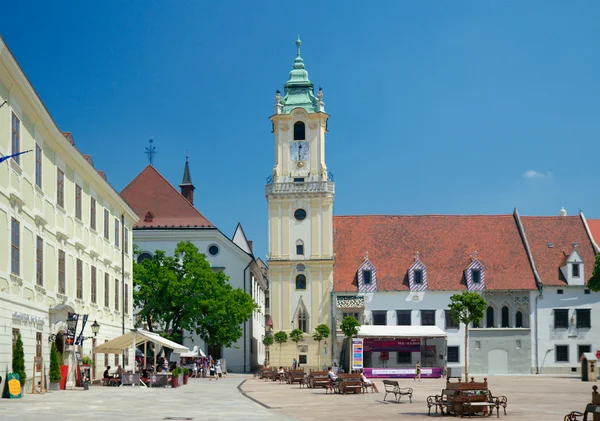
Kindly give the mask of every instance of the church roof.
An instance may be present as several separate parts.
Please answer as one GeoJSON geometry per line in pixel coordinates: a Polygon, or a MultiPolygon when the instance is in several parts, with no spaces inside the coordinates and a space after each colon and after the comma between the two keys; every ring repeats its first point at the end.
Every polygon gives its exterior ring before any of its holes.
{"type": "Polygon", "coordinates": [[[126,186],[120,194],[136,212],[141,217],[133,228],[183,228],[191,227],[214,228],[212,224],[184,197],[150,164],[126,186]]]}
{"type": "Polygon", "coordinates": [[[490,290],[533,290],[537,288],[535,278],[517,225],[513,215],[468,216],[452,215],[425,215],[421,216],[333,216],[335,253],[334,286],[335,291],[357,291],[357,270],[364,261],[367,252],[370,263],[376,268],[378,290],[409,290],[408,270],[414,262],[418,251],[420,260],[427,269],[428,290],[461,290],[466,288],[464,272],[472,262],[475,255],[485,269],[485,289],[490,290]]]}
{"type": "Polygon", "coordinates": [[[318,101],[314,94],[314,86],[309,79],[307,71],[304,66],[304,62],[300,54],[301,39],[296,40],[297,50],[297,55],[294,61],[293,69],[289,72],[289,78],[287,82],[284,86],[284,94],[281,100],[282,108],[282,114],[288,114],[297,108],[302,108],[310,113],[314,113],[319,110],[318,101]]]}
{"type": "Polygon", "coordinates": [[[522,216],[521,219],[539,276],[543,284],[549,286],[567,286],[566,280],[562,277],[559,268],[565,264],[569,256],[575,248],[585,264],[584,273],[586,283],[592,273],[595,260],[595,253],[581,216],[522,216]]]}

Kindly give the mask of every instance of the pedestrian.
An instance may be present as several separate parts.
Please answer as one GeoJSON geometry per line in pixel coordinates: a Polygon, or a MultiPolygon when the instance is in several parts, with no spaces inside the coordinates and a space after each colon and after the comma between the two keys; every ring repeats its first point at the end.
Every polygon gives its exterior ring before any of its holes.
{"type": "Polygon", "coordinates": [[[216,376],[215,366],[213,361],[212,360],[209,368],[210,378],[209,376],[209,381],[211,381],[214,376],[218,381],[218,379],[216,376]]]}
{"type": "Polygon", "coordinates": [[[420,361],[418,361],[416,365],[416,375],[414,380],[419,380],[420,382],[421,376],[421,368],[420,361]]]}
{"type": "Polygon", "coordinates": [[[293,360],[293,362],[292,366],[294,370],[297,368],[297,361],[295,357],[293,360]]]}
{"type": "Polygon", "coordinates": [[[216,375],[217,379],[220,378],[222,378],[222,370],[221,361],[219,360],[217,360],[216,367],[216,375]]]}

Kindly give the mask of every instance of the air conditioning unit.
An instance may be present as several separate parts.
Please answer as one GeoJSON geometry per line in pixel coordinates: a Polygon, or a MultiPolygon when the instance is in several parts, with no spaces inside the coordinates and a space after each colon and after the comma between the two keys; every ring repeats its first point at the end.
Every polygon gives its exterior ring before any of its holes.
{"type": "Polygon", "coordinates": [[[461,378],[462,376],[462,371],[461,367],[448,367],[447,370],[447,377],[448,379],[453,378],[461,378]]]}

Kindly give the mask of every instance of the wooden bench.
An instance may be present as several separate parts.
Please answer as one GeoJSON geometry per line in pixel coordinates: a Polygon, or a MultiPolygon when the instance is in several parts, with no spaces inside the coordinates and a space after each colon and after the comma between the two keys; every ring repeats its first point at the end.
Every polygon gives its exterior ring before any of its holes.
{"type": "Polygon", "coordinates": [[[441,395],[435,395],[427,397],[428,415],[431,415],[431,408],[435,407],[437,413],[439,407],[442,416],[444,413],[444,408],[446,409],[448,414],[454,406],[454,400],[456,396],[458,391],[454,389],[443,389],[441,395]]]}
{"type": "Polygon", "coordinates": [[[581,421],[579,420],[588,421],[596,421],[600,420],[600,395],[598,392],[598,387],[593,385],[592,399],[591,403],[587,404],[584,411],[585,412],[573,411],[564,417],[564,421],[581,421]],[[594,416],[592,418],[588,418],[588,414],[592,414],[594,416]]]}
{"type": "Polygon", "coordinates": [[[338,378],[339,393],[345,394],[350,392],[355,393],[362,393],[362,378],[360,374],[341,374],[338,378]]]}
{"type": "Polygon", "coordinates": [[[320,372],[314,372],[310,373],[308,383],[309,387],[314,388],[328,388],[330,380],[326,371],[320,372]]]}
{"type": "Polygon", "coordinates": [[[298,383],[302,383],[305,376],[304,370],[290,370],[288,373],[287,379],[287,383],[289,384],[298,383]]]}
{"type": "Polygon", "coordinates": [[[412,404],[412,399],[413,389],[409,387],[405,388],[400,387],[399,382],[390,380],[383,380],[383,382],[385,389],[384,401],[385,401],[387,394],[395,394],[395,401],[398,402],[401,400],[402,396],[408,396],[412,404]]]}
{"type": "Polygon", "coordinates": [[[497,403],[491,394],[489,390],[483,390],[479,391],[462,391],[462,405],[461,416],[462,418],[466,412],[469,417],[471,417],[473,413],[489,411],[489,415],[492,415],[494,407],[497,409],[497,417],[499,417],[499,408],[497,403]]]}

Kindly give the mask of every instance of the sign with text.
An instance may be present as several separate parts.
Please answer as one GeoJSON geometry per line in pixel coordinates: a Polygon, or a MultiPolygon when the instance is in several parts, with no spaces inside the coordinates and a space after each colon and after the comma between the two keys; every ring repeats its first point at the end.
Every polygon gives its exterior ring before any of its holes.
{"type": "Polygon", "coordinates": [[[363,368],[363,356],[364,354],[363,339],[353,338],[352,341],[352,360],[351,369],[355,370],[363,368]]]}
{"type": "Polygon", "coordinates": [[[8,390],[10,398],[13,399],[22,397],[22,393],[20,380],[20,376],[16,373],[9,373],[7,377],[8,390]]]}
{"type": "Polygon", "coordinates": [[[77,313],[73,313],[69,312],[67,322],[66,341],[66,345],[70,346],[74,345],[76,332],[79,316],[77,313]]]}
{"type": "Polygon", "coordinates": [[[364,352],[395,352],[399,351],[408,352],[420,352],[421,348],[421,344],[420,339],[416,338],[398,339],[376,338],[366,338],[364,341],[364,352]]]}

